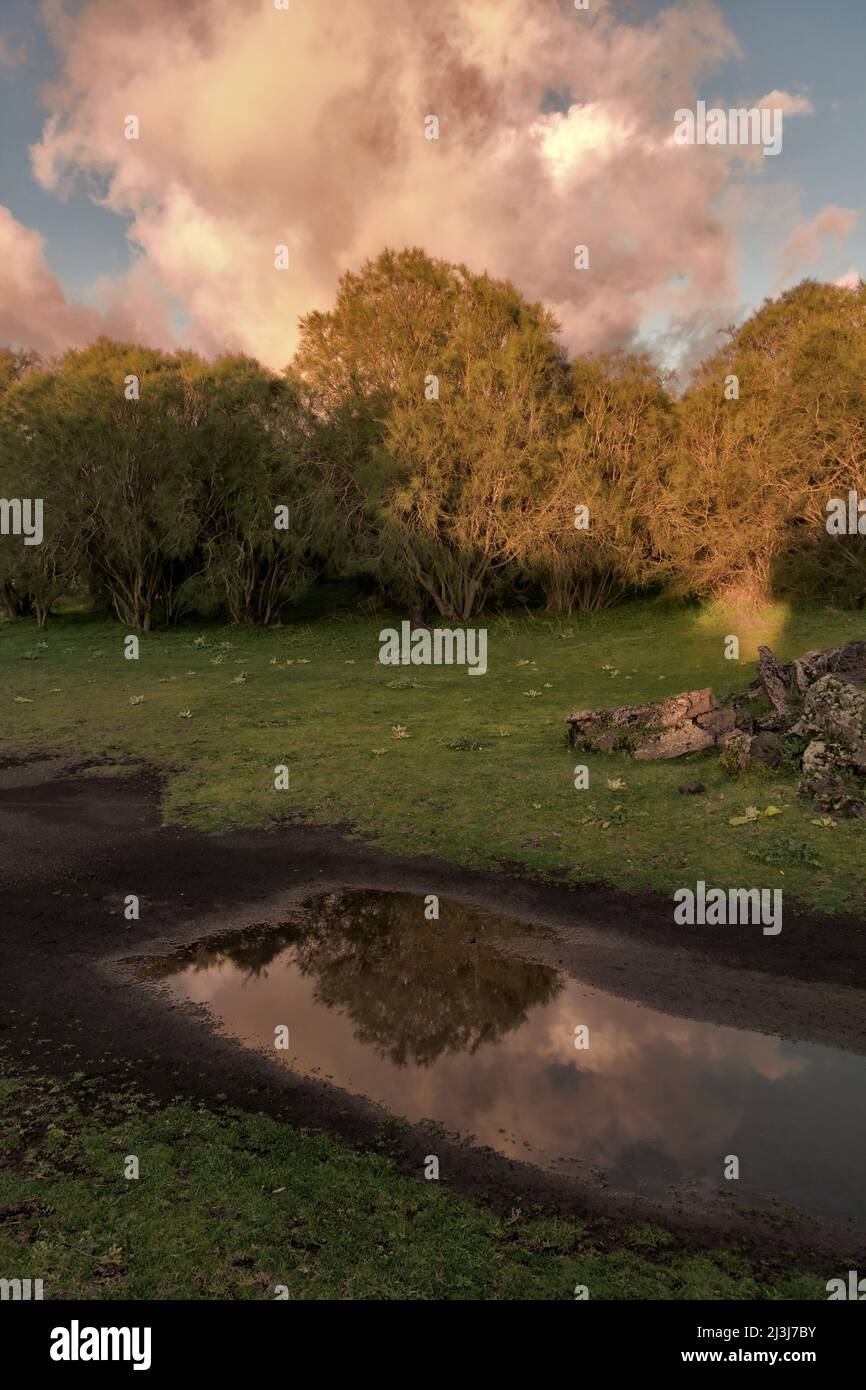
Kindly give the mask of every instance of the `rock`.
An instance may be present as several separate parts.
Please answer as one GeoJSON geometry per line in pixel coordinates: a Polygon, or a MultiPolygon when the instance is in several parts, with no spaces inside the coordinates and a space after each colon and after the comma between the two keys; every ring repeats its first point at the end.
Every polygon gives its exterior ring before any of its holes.
{"type": "MultiPolygon", "coordinates": [[[[641,745],[648,746],[665,730],[676,729],[700,716],[709,715],[718,705],[712,689],[707,688],[680,694],[657,703],[635,706],[624,706],[605,711],[579,710],[567,718],[569,741],[577,749],[610,752],[617,748],[636,749],[641,745]]],[[[694,747],[705,747],[712,744],[713,739],[698,738],[694,747]]],[[[663,752],[654,755],[645,753],[640,756],[676,756],[680,754],[663,752]]],[[[685,745],[680,752],[691,751],[685,745]]]]}
{"type": "Polygon", "coordinates": [[[856,641],[831,648],[808,652],[791,663],[792,682],[798,694],[802,696],[822,677],[829,674],[837,675],[853,683],[866,683],[866,641],[856,641]]]}
{"type": "Polygon", "coordinates": [[[731,706],[720,706],[706,714],[699,715],[696,720],[697,725],[713,735],[715,740],[718,740],[734,729],[737,725],[737,711],[731,706]]]}
{"type": "Polygon", "coordinates": [[[715,745],[715,736],[692,721],[687,721],[682,726],[668,729],[657,735],[649,735],[634,748],[634,757],[638,760],[665,759],[678,757],[690,752],[701,751],[715,745]]]}
{"type": "Polygon", "coordinates": [[[761,645],[758,650],[758,664],[759,680],[779,719],[783,721],[790,721],[792,714],[789,686],[789,668],[782,667],[776,660],[769,647],[761,645]]]}
{"type": "Polygon", "coordinates": [[[812,740],[804,751],[802,758],[802,770],[807,776],[822,775],[826,767],[827,753],[826,744],[820,740],[812,740]]]}
{"type": "Polygon", "coordinates": [[[606,753],[614,752],[625,746],[621,736],[611,732],[612,733],[601,733],[594,738],[591,744],[591,748],[595,751],[606,753]]]}
{"type": "Polygon", "coordinates": [[[723,738],[723,745],[725,757],[725,770],[731,772],[746,770],[751,760],[751,754],[753,739],[751,735],[741,730],[734,729],[723,738]]]}
{"type": "Polygon", "coordinates": [[[799,733],[813,733],[823,738],[840,744],[851,753],[856,753],[859,760],[866,752],[866,692],[836,675],[827,674],[816,681],[806,692],[801,716],[794,728],[799,733]]]}
{"type": "Polygon", "coordinates": [[[824,650],[807,652],[795,665],[800,665],[807,687],[826,674],[836,674],[856,683],[866,681],[866,641],[857,641],[824,650]]]}
{"type": "Polygon", "coordinates": [[[776,733],[769,731],[761,731],[753,738],[751,748],[751,756],[771,767],[777,767],[781,761],[780,744],[780,738],[776,733]]]}
{"type": "Polygon", "coordinates": [[[698,780],[692,779],[680,785],[678,789],[680,794],[689,795],[694,795],[701,794],[706,792],[706,785],[698,780]]]}
{"type": "Polygon", "coordinates": [[[841,746],[816,738],[809,743],[803,753],[802,762],[803,777],[797,787],[797,795],[813,797],[824,810],[831,810],[846,794],[846,786],[843,773],[847,770],[848,760],[846,752],[841,746]]]}
{"type": "Polygon", "coordinates": [[[798,692],[802,695],[807,689],[810,682],[806,664],[809,656],[815,654],[807,654],[807,656],[793,662],[793,669],[794,683],[798,692]]]}
{"type": "MultiPolygon", "coordinates": [[[[567,718],[569,740],[575,748],[606,752],[629,750],[637,760],[669,759],[717,746],[725,769],[734,775],[746,769],[754,758],[774,768],[782,762],[781,733],[800,735],[806,742],[797,794],[813,797],[819,806],[836,815],[866,817],[866,797],[857,796],[856,778],[866,779],[866,640],[817,651],[810,651],[786,665],[777,661],[769,647],[759,647],[758,679],[739,695],[720,702],[709,688],[683,692],[660,702],[599,711],[579,710],[567,718]],[[769,700],[773,712],[761,717],[748,708],[750,702],[769,700]]],[[[692,781],[680,786],[681,794],[696,794],[706,789],[702,783],[692,781]]]]}

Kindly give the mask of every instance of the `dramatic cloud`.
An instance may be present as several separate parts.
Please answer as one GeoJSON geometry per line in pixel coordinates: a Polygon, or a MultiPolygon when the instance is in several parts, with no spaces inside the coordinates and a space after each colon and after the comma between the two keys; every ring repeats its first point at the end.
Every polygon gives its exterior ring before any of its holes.
{"type": "Polygon", "coordinates": [[[798,225],[779,253],[779,283],[787,282],[821,257],[828,239],[840,243],[852,232],[859,218],[858,210],[840,208],[836,205],[828,205],[809,221],[798,225]]]}
{"type": "Polygon", "coordinates": [[[82,347],[101,333],[154,345],[171,345],[171,317],[160,284],[147,264],[137,263],[122,280],[100,282],[94,289],[94,308],[68,302],[58,280],[45,263],[43,237],[18,222],[6,207],[0,205],[0,343],[35,349],[47,358],[71,347],[82,347]]]}
{"type": "Polygon", "coordinates": [[[603,3],[581,12],[563,0],[388,0],[294,0],[287,12],[257,0],[154,0],[133,9],[102,0],[65,9],[61,0],[46,0],[46,24],[60,55],[60,77],[45,95],[49,115],[31,161],[42,186],[61,192],[76,181],[109,208],[130,218],[130,236],[165,300],[180,305],[190,324],[186,340],[206,352],[236,346],[281,368],[296,348],[298,315],[331,303],[339,273],[388,246],[419,244],[432,253],[504,276],[554,308],[570,348],[583,351],[631,341],[644,321],[712,322],[725,320],[739,299],[733,226],[721,209],[741,151],[673,145],[674,110],[693,103],[706,76],[739,51],[716,8],[703,0],[676,5],[642,24],[623,22],[603,3]],[[290,270],[274,269],[274,247],[290,247],[290,270]],[[140,139],[124,139],[124,120],[132,114],[140,121],[140,139]],[[590,269],[574,269],[575,246],[589,247],[590,269]],[[424,139],[427,116],[439,119],[439,140],[424,139]]]}

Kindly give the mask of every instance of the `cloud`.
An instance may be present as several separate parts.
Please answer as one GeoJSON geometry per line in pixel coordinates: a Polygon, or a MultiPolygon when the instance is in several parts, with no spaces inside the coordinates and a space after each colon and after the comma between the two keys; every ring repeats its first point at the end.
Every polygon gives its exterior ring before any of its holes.
{"type": "Polygon", "coordinates": [[[759,109],[780,109],[784,116],[791,117],[814,114],[814,108],[810,100],[804,95],[794,95],[782,90],[775,89],[755,103],[759,109]]]}
{"type": "Polygon", "coordinates": [[[331,304],[339,274],[387,246],[423,245],[430,253],[505,277],[555,310],[570,348],[583,351],[631,341],[647,315],[718,317],[739,298],[734,233],[719,207],[738,152],[672,145],[673,112],[695,100],[700,83],[739,49],[717,8],[703,0],[677,5],[642,23],[624,23],[607,7],[582,12],[553,0],[349,0],[295,0],[288,12],[254,0],[154,0],[131,11],[112,0],[91,0],[70,11],[50,0],[51,33],[59,51],[60,75],[47,93],[48,117],[31,155],[34,174],[45,188],[60,191],[76,182],[130,221],[130,236],[165,300],[182,305],[190,320],[188,343],[205,351],[228,347],[250,351],[277,368],[287,363],[297,343],[299,315],[331,304]],[[541,112],[545,91],[578,93],[566,111],[541,112]],[[274,247],[283,242],[290,247],[291,269],[274,269],[274,247]],[[124,140],[123,119],[134,113],[140,120],[140,140],[124,140]],[[575,245],[590,247],[590,271],[574,269],[575,245]],[[440,139],[424,139],[424,118],[438,116],[440,139]]]}
{"type": "Polygon", "coordinates": [[[858,210],[841,208],[837,205],[828,205],[813,218],[797,226],[788,240],[779,251],[779,284],[792,279],[808,266],[820,258],[827,240],[834,240],[839,244],[853,230],[860,216],[858,210]]]}
{"type": "Polygon", "coordinates": [[[82,347],[103,332],[116,338],[154,345],[172,345],[170,308],[151,267],[137,263],[127,275],[117,280],[106,279],[93,288],[94,306],[67,301],[59,281],[46,264],[42,235],[18,222],[7,208],[0,204],[0,343],[34,349],[49,358],[71,347],[82,347]]]}
{"type": "Polygon", "coordinates": [[[68,304],[58,281],[45,265],[43,240],[39,234],[17,222],[6,207],[0,206],[0,342],[22,347],[31,347],[48,356],[70,346],[81,346],[98,333],[98,316],[84,307],[68,304]]]}
{"type": "Polygon", "coordinates": [[[831,282],[837,287],[858,290],[861,283],[861,275],[853,267],[845,274],[831,282]]]}

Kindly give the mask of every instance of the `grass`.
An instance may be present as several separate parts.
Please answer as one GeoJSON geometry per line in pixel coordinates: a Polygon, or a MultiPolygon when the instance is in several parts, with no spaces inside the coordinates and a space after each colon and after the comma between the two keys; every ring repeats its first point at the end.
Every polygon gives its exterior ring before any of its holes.
{"type": "Polygon", "coordinates": [[[577,1221],[542,1218],[516,1211],[507,1216],[448,1192],[444,1183],[402,1177],[385,1156],[356,1153],[323,1137],[253,1114],[209,1111],[182,1101],[159,1109],[130,1089],[106,1096],[80,1075],[75,1087],[50,1081],[33,1070],[16,1069],[0,1055],[0,1277],[42,1279],[46,1299],[273,1299],[281,1285],[291,1299],[573,1299],[578,1284],[594,1299],[826,1299],[826,1275],[799,1268],[789,1259],[754,1262],[733,1251],[683,1251],[661,1225],[635,1225],[616,1240],[577,1221]],[[129,1156],[139,1158],[139,1178],[124,1176],[129,1156]]]}
{"type": "Polygon", "coordinates": [[[75,613],[53,621],[43,634],[26,621],[0,626],[0,750],[58,750],[112,763],[154,764],[165,773],[164,818],[210,831],[228,825],[263,826],[302,814],[311,823],[342,824],[387,850],[424,854],[494,870],[504,862],[572,882],[605,879],[625,889],[654,888],[667,892],[697,878],[724,885],[779,887],[824,910],[860,910],[866,898],[861,870],[864,827],[854,821],[820,826],[813,804],[796,799],[794,771],[727,777],[714,756],[696,755],[671,762],[635,763],[625,755],[575,755],[564,742],[564,717],[574,709],[644,701],[709,684],[722,694],[744,687],[754,676],[757,644],[767,641],[781,659],[863,635],[863,615],[814,608],[795,613],[776,605],[747,623],[719,610],[645,602],[598,615],[560,619],[529,615],[488,619],[488,673],[476,677],[459,668],[388,668],[378,663],[379,631],[400,617],[320,614],[279,629],[255,630],[193,625],[140,637],[140,660],[125,660],[123,627],[75,613]],[[783,813],[732,827],[731,818],[772,804],[783,813]],[[678,784],[696,775],[708,785],[706,795],[680,796],[678,784]],[[731,632],[740,638],[740,661],[725,660],[724,639],[731,632]],[[577,762],[591,770],[588,791],[573,787],[577,762]],[[274,790],[274,768],[289,767],[289,790],[274,790]]]}

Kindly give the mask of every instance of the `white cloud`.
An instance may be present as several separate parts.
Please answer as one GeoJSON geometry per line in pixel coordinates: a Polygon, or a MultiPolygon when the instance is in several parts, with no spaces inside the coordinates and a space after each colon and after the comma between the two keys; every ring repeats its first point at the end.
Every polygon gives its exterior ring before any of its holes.
{"type": "Polygon", "coordinates": [[[782,90],[775,89],[756,102],[758,108],[778,109],[782,111],[784,116],[792,117],[814,114],[814,108],[809,98],[802,94],[794,95],[782,90]]]}

